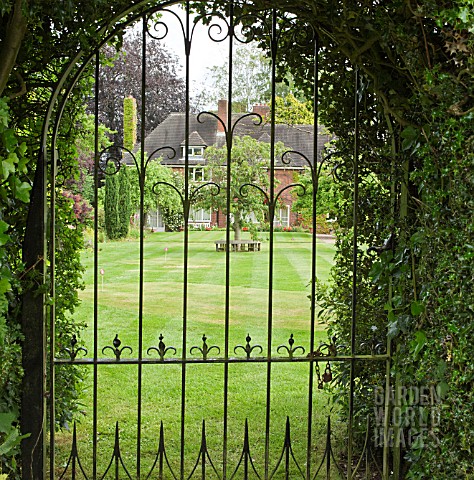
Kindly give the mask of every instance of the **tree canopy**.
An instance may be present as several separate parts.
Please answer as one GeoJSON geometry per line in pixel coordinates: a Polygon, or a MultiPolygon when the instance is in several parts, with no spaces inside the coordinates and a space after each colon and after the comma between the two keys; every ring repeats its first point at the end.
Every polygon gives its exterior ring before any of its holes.
{"type": "MultiPolygon", "coordinates": [[[[116,132],[114,142],[119,146],[122,142],[122,104],[124,98],[131,96],[137,100],[137,112],[141,112],[142,100],[142,35],[131,33],[124,37],[120,50],[117,52],[115,46],[105,46],[101,52],[110,60],[101,68],[100,75],[101,87],[99,91],[99,101],[100,105],[99,118],[100,122],[116,132]]],[[[145,116],[145,137],[172,112],[184,111],[185,103],[185,89],[184,80],[178,76],[178,59],[163,48],[157,40],[149,38],[146,45],[146,80],[145,97],[146,101],[145,116]]],[[[137,118],[137,141],[141,142],[141,114],[137,118]]]]}
{"type": "MultiPolygon", "coordinates": [[[[222,211],[225,215],[230,214],[231,226],[237,241],[241,238],[241,231],[244,226],[251,227],[254,221],[262,225],[268,220],[265,216],[268,209],[265,203],[265,197],[262,192],[267,193],[270,183],[269,177],[270,155],[270,144],[258,141],[248,136],[234,138],[230,168],[230,179],[228,175],[227,160],[227,150],[226,146],[218,148],[211,146],[206,149],[204,155],[206,162],[204,169],[206,178],[219,186],[221,190],[218,195],[211,189],[202,189],[201,198],[199,206],[222,211]],[[227,201],[229,195],[230,203],[227,201]]],[[[277,143],[275,147],[276,155],[284,153],[284,147],[282,143],[277,143]]]]}
{"type": "MultiPolygon", "coordinates": [[[[270,96],[270,64],[263,51],[258,48],[256,43],[247,43],[243,44],[238,44],[233,55],[233,83],[234,87],[232,92],[234,106],[233,104],[234,111],[241,113],[251,111],[253,104],[269,102],[270,96]]],[[[209,84],[213,85],[209,91],[203,90],[200,96],[197,100],[200,105],[217,105],[218,100],[228,98],[228,58],[227,63],[222,66],[214,66],[208,69],[209,84]]]]}

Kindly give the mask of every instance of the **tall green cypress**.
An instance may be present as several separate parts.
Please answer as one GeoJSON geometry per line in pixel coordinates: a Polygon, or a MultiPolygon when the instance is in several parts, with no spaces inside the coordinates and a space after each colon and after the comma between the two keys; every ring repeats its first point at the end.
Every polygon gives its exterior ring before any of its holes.
{"type": "Polygon", "coordinates": [[[123,238],[128,235],[130,222],[131,210],[130,184],[129,167],[123,164],[118,174],[118,200],[117,204],[118,208],[118,229],[117,227],[118,238],[123,238]]]}
{"type": "Polygon", "coordinates": [[[119,205],[119,178],[117,173],[113,164],[109,164],[106,170],[105,191],[104,208],[106,232],[108,239],[115,239],[119,238],[118,228],[119,222],[118,203],[119,205]]]}
{"type": "MultiPolygon", "coordinates": [[[[107,170],[106,181],[105,185],[106,191],[104,206],[105,214],[106,233],[109,239],[117,239],[127,237],[129,229],[131,212],[130,183],[128,167],[123,163],[116,174],[114,165],[108,165],[107,170]]],[[[124,147],[129,150],[133,150],[136,139],[136,100],[132,97],[124,98],[124,147]]]]}
{"type": "Polygon", "coordinates": [[[137,134],[137,106],[136,99],[130,96],[124,99],[123,104],[123,139],[124,147],[129,150],[133,150],[136,142],[137,134]]]}
{"type": "MultiPolygon", "coordinates": [[[[123,165],[118,175],[119,182],[118,203],[118,211],[119,225],[118,230],[119,238],[127,237],[130,223],[131,209],[130,182],[130,177],[128,167],[123,165]]],[[[137,106],[136,99],[130,96],[123,100],[123,136],[124,147],[131,152],[135,147],[137,131],[137,106]]]]}

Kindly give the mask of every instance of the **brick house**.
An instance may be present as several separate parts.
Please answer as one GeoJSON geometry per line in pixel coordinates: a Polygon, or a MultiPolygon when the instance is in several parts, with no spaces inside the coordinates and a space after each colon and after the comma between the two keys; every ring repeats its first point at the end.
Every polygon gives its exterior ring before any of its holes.
{"type": "MultiPolygon", "coordinates": [[[[204,181],[204,150],[211,145],[222,147],[225,142],[224,126],[212,115],[201,115],[199,123],[196,115],[189,115],[188,161],[190,179],[197,181],[204,181]]],[[[145,138],[145,152],[150,154],[164,147],[171,147],[177,154],[171,159],[164,156],[160,163],[184,174],[185,162],[185,113],[172,113],[145,138]]],[[[288,150],[297,151],[312,161],[314,156],[313,138],[314,134],[312,125],[294,125],[276,124],[275,129],[275,141],[283,143],[288,150]]],[[[262,125],[254,125],[256,116],[248,116],[238,121],[233,132],[235,136],[249,136],[259,141],[270,143],[271,126],[267,119],[269,107],[265,105],[255,105],[252,112],[262,116],[263,120],[262,125]]],[[[301,155],[292,155],[290,165],[282,163],[277,157],[275,167],[275,175],[279,190],[295,181],[295,173],[303,171],[307,164],[301,155]]],[[[274,222],[276,226],[289,227],[297,224],[297,214],[292,211],[293,196],[290,188],[281,195],[282,206],[275,214],[274,222]]],[[[196,209],[191,212],[190,224],[199,227],[225,227],[226,217],[220,212],[196,209]]],[[[148,213],[148,227],[158,231],[164,229],[164,225],[159,211],[148,213]]],[[[324,133],[324,127],[320,126],[317,142],[318,159],[325,144],[330,140],[330,134],[324,133]]],[[[217,115],[224,123],[227,119],[227,100],[219,100],[217,115]]],[[[232,114],[233,126],[237,120],[247,114],[232,114]]]]}

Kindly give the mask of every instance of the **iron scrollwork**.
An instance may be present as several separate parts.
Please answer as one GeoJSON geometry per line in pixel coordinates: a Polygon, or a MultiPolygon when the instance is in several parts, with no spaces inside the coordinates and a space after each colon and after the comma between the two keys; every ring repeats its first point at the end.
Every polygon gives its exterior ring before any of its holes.
{"type": "Polygon", "coordinates": [[[377,329],[376,325],[371,327],[372,333],[372,337],[368,340],[365,341],[360,344],[360,347],[363,348],[367,347],[369,350],[371,355],[381,354],[385,353],[386,350],[384,342],[380,340],[377,334],[377,329]]]}
{"type": "Polygon", "coordinates": [[[295,341],[293,337],[293,334],[291,334],[289,339],[288,341],[289,347],[285,345],[280,345],[277,349],[277,353],[280,353],[280,350],[286,350],[290,359],[292,359],[295,352],[299,350],[301,350],[304,355],[305,351],[304,347],[300,346],[293,347],[295,341]]]}
{"type": "Polygon", "coordinates": [[[62,348],[60,352],[66,352],[69,356],[72,361],[74,361],[76,357],[79,352],[83,352],[84,357],[88,353],[86,349],[84,347],[80,346],[76,348],[76,346],[78,342],[76,334],[73,334],[71,339],[70,342],[70,348],[66,347],[62,348]]]}
{"type": "Polygon", "coordinates": [[[336,345],[336,340],[337,340],[335,336],[333,336],[329,343],[321,343],[318,348],[314,351],[309,353],[306,357],[333,357],[337,356],[338,348],[342,348],[344,345],[336,345]]]}
{"type": "Polygon", "coordinates": [[[117,361],[119,361],[123,352],[127,350],[131,353],[133,352],[131,347],[129,346],[125,346],[121,348],[120,347],[121,343],[122,343],[120,339],[119,340],[118,335],[117,333],[113,341],[113,346],[106,346],[101,350],[104,355],[106,351],[110,349],[114,354],[116,358],[117,361]]]}
{"type": "Polygon", "coordinates": [[[378,246],[370,246],[367,251],[368,254],[372,252],[374,252],[378,255],[380,256],[384,251],[389,251],[394,249],[395,245],[395,236],[392,232],[387,239],[385,239],[383,244],[378,246]]]}
{"type": "Polygon", "coordinates": [[[251,339],[250,335],[248,334],[246,338],[246,343],[245,347],[241,345],[236,346],[234,349],[234,353],[237,353],[237,350],[240,349],[244,350],[247,359],[250,359],[252,351],[255,349],[259,349],[259,353],[263,353],[263,349],[261,345],[257,344],[252,346],[250,345],[251,339]]]}
{"type": "Polygon", "coordinates": [[[164,358],[167,352],[172,351],[175,356],[176,352],[176,348],[171,346],[170,347],[166,347],[165,343],[163,342],[164,336],[160,333],[158,347],[153,346],[149,348],[148,347],[147,354],[150,355],[150,352],[155,351],[157,352],[159,356],[161,361],[164,361],[164,358]]]}
{"type": "Polygon", "coordinates": [[[208,355],[213,349],[217,349],[217,353],[220,353],[220,349],[219,347],[214,345],[209,347],[207,344],[207,338],[205,334],[202,337],[203,344],[202,347],[195,346],[191,347],[190,352],[193,355],[193,351],[197,350],[198,351],[202,354],[203,360],[207,360],[208,355]]]}

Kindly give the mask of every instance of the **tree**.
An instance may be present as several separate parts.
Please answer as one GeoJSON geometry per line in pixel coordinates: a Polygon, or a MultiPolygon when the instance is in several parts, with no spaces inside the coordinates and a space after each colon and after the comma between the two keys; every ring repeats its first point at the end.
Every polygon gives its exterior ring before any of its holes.
{"type": "MultiPolygon", "coordinates": [[[[244,113],[252,110],[253,105],[263,103],[269,104],[271,99],[271,62],[264,50],[260,49],[255,41],[237,45],[233,56],[233,87],[232,91],[233,101],[233,112],[238,113],[244,113]]],[[[276,122],[290,124],[312,124],[314,120],[311,103],[306,100],[303,94],[296,84],[291,73],[287,71],[276,79],[276,122]]],[[[218,100],[228,98],[228,66],[214,66],[208,69],[209,73],[207,81],[214,87],[210,90],[203,90],[201,94],[196,100],[198,110],[201,106],[210,105],[217,105],[218,100]]]]}
{"type": "MultiPolygon", "coordinates": [[[[335,219],[339,209],[339,205],[341,201],[337,187],[337,183],[335,180],[330,167],[320,169],[318,181],[318,190],[316,196],[316,215],[325,218],[329,217],[335,219]]],[[[296,196],[295,200],[292,206],[293,210],[301,215],[304,225],[315,227],[312,224],[313,202],[313,179],[310,171],[307,168],[304,172],[298,175],[296,182],[303,185],[305,189],[305,194],[300,196],[296,196]]]]}
{"type": "MultiPolygon", "coordinates": [[[[84,114],[77,117],[77,136],[73,147],[72,154],[77,158],[78,168],[76,175],[69,175],[64,181],[64,189],[62,194],[71,199],[74,203],[73,208],[78,222],[82,224],[90,224],[92,219],[92,206],[95,202],[94,185],[94,165],[95,133],[95,120],[93,115],[84,114]]],[[[102,125],[98,125],[98,148],[100,152],[111,145],[110,137],[113,132],[102,125]]]]}
{"type": "Polygon", "coordinates": [[[137,106],[136,99],[130,96],[123,99],[123,146],[131,152],[134,148],[136,143],[137,135],[137,106]]]}
{"type": "MultiPolygon", "coordinates": [[[[232,149],[229,186],[230,204],[230,209],[228,209],[226,188],[228,180],[226,164],[227,158],[227,147],[225,146],[219,148],[212,146],[205,149],[204,156],[206,161],[205,176],[221,187],[220,194],[216,195],[211,189],[203,189],[199,206],[221,211],[225,214],[229,214],[231,228],[234,232],[234,240],[240,240],[242,228],[252,223],[251,214],[258,223],[264,224],[268,208],[265,204],[265,198],[260,189],[267,193],[270,186],[269,174],[270,158],[270,144],[258,141],[248,136],[235,137],[232,149]],[[251,186],[246,184],[254,185],[258,187],[251,186]]],[[[283,144],[278,142],[275,146],[276,155],[282,154],[284,150],[283,144]]]]}
{"type": "Polygon", "coordinates": [[[106,172],[104,208],[106,233],[109,239],[116,239],[125,238],[128,234],[129,229],[131,212],[130,191],[129,167],[123,164],[119,165],[117,170],[115,163],[111,162],[107,165],[106,172]]]}
{"type": "Polygon", "coordinates": [[[119,176],[119,194],[117,206],[118,214],[118,230],[119,238],[123,238],[127,237],[129,230],[132,211],[131,204],[130,184],[129,167],[122,166],[118,174],[119,176]]]}
{"type": "Polygon", "coordinates": [[[309,101],[299,101],[292,93],[288,93],[285,97],[276,96],[275,101],[275,122],[280,124],[295,125],[312,125],[314,122],[314,115],[312,103],[309,101]]]}
{"type": "Polygon", "coordinates": [[[129,167],[131,198],[131,210],[137,214],[140,210],[140,185],[143,181],[143,202],[144,222],[149,213],[154,210],[161,209],[163,215],[163,219],[166,225],[171,228],[182,226],[182,206],[178,193],[168,185],[172,185],[180,191],[182,190],[182,175],[173,172],[170,168],[165,166],[160,163],[160,159],[153,159],[147,163],[144,178],[145,179],[141,180],[136,166],[129,167]]]}
{"type": "MultiPolygon", "coordinates": [[[[137,100],[137,111],[141,113],[142,101],[142,39],[140,35],[131,34],[124,37],[122,48],[117,52],[113,46],[104,46],[103,53],[109,59],[108,64],[102,67],[100,73],[101,88],[99,92],[100,113],[99,118],[100,122],[116,132],[114,139],[115,145],[122,145],[123,140],[122,103],[124,99],[131,96],[137,100]]],[[[179,78],[177,72],[179,67],[177,58],[162,48],[159,42],[148,36],[146,46],[145,137],[172,112],[184,111],[185,102],[185,88],[183,79],[179,78]]],[[[141,142],[141,127],[142,119],[139,113],[137,120],[137,141],[141,142]]]]}
{"type": "MultiPolygon", "coordinates": [[[[233,108],[236,113],[249,112],[254,104],[269,102],[271,93],[270,86],[271,71],[269,60],[264,54],[262,50],[258,49],[256,43],[248,43],[246,44],[240,44],[236,48],[233,57],[233,89],[232,93],[233,97],[233,108]]],[[[199,105],[217,105],[218,100],[227,98],[228,94],[228,64],[225,66],[214,66],[208,69],[210,82],[213,86],[213,89],[209,91],[203,90],[201,97],[197,99],[199,105]]]]}

